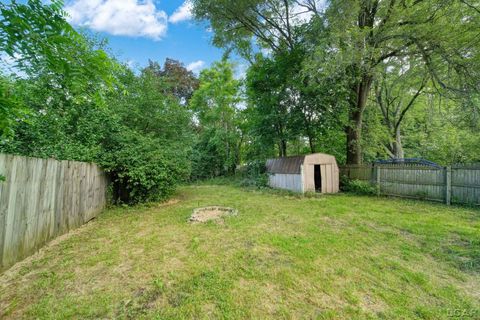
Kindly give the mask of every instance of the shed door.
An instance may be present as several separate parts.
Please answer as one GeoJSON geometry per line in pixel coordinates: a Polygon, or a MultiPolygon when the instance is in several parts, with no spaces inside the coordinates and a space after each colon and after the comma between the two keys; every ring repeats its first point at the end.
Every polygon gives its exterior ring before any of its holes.
{"type": "Polygon", "coordinates": [[[314,165],[314,178],[315,188],[315,192],[322,192],[322,181],[321,166],[319,165],[314,165]]]}

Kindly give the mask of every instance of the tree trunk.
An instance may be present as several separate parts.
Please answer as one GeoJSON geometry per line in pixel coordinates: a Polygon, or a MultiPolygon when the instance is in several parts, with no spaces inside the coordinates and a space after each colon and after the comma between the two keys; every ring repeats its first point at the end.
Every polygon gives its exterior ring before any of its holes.
{"type": "Polygon", "coordinates": [[[312,135],[309,135],[308,137],[310,149],[311,153],[315,153],[315,146],[312,135]]]}
{"type": "Polygon", "coordinates": [[[393,143],[393,148],[392,153],[393,153],[395,158],[399,159],[403,159],[404,158],[404,154],[401,137],[401,132],[400,127],[399,125],[395,131],[395,140],[393,143]]]}
{"type": "Polygon", "coordinates": [[[372,81],[372,77],[368,76],[363,76],[361,80],[353,87],[353,94],[350,101],[349,123],[346,128],[347,146],[347,164],[362,164],[362,154],[361,141],[362,131],[363,115],[366,105],[372,81]]]}
{"type": "MultiPolygon", "coordinates": [[[[349,67],[353,81],[352,86],[352,93],[349,100],[350,106],[349,119],[349,123],[346,129],[347,143],[347,164],[362,164],[362,156],[361,140],[362,134],[362,120],[373,78],[368,66],[370,61],[365,61],[355,63],[349,67]]],[[[375,48],[375,42],[373,38],[373,28],[378,7],[379,0],[366,0],[360,2],[360,9],[358,17],[358,27],[363,33],[365,28],[369,28],[370,32],[364,37],[359,38],[355,45],[360,52],[365,50],[365,46],[371,48],[375,48]]]]}
{"type": "Polygon", "coordinates": [[[279,156],[282,157],[286,157],[287,155],[287,143],[283,138],[279,143],[279,156]]]}

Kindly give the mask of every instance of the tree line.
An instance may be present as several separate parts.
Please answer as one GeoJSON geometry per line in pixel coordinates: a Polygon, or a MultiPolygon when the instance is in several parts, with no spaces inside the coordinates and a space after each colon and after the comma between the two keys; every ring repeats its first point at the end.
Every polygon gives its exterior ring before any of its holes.
{"type": "Polygon", "coordinates": [[[29,156],[97,162],[112,176],[114,201],[132,203],[158,200],[168,197],[179,183],[223,175],[234,175],[241,164],[256,169],[269,157],[320,152],[334,154],[340,163],[356,164],[381,158],[419,157],[443,163],[480,161],[480,118],[478,102],[479,44],[477,32],[480,20],[479,5],[475,1],[392,0],[388,1],[368,0],[356,1],[332,0],[325,3],[312,0],[192,0],[195,19],[208,22],[213,31],[213,43],[225,49],[225,57],[197,75],[187,70],[181,62],[170,58],[161,63],[152,61],[140,71],[134,71],[110,55],[106,41],[79,33],[66,22],[62,1],[31,0],[23,3],[0,4],[0,50],[2,54],[0,81],[0,151],[29,156]],[[235,76],[235,65],[228,57],[234,52],[249,63],[244,80],[235,76]]]}
{"type": "Polygon", "coordinates": [[[248,96],[256,122],[263,136],[257,138],[270,140],[280,156],[286,156],[290,145],[293,153],[297,153],[298,139],[308,141],[305,152],[329,151],[348,164],[359,164],[366,160],[387,156],[401,158],[408,156],[428,157],[441,162],[478,160],[479,141],[477,132],[479,127],[479,50],[478,32],[480,20],[480,5],[479,1],[419,0],[331,0],[327,1],[309,0],[192,0],[196,19],[209,21],[214,34],[213,42],[218,46],[235,51],[251,63],[247,83],[248,96]],[[451,146],[445,140],[444,134],[452,135],[451,146]]]}

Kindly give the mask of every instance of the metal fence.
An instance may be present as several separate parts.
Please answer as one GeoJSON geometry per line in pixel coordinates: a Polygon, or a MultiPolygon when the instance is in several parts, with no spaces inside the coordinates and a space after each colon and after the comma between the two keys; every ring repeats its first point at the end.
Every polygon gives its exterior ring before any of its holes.
{"type": "Polygon", "coordinates": [[[443,202],[448,204],[452,203],[480,205],[480,165],[455,165],[441,168],[411,164],[369,164],[367,165],[349,165],[340,167],[341,175],[349,179],[354,180],[368,181],[377,186],[379,194],[386,195],[429,200],[443,202]]]}

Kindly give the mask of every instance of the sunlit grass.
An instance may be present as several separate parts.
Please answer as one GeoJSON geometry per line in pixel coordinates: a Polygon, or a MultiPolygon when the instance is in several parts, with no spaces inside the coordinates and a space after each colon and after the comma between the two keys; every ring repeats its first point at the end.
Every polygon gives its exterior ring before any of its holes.
{"type": "Polygon", "coordinates": [[[480,211],[412,201],[344,195],[305,198],[266,191],[249,191],[227,185],[183,186],[172,203],[129,208],[115,208],[107,211],[91,224],[64,240],[47,248],[44,253],[15,268],[1,278],[0,318],[33,318],[50,319],[79,318],[142,318],[149,319],[232,318],[405,319],[448,319],[461,314],[463,319],[480,317],[480,211]],[[212,223],[191,225],[186,222],[195,207],[218,205],[237,208],[240,215],[226,218],[224,225],[212,223]]]}

